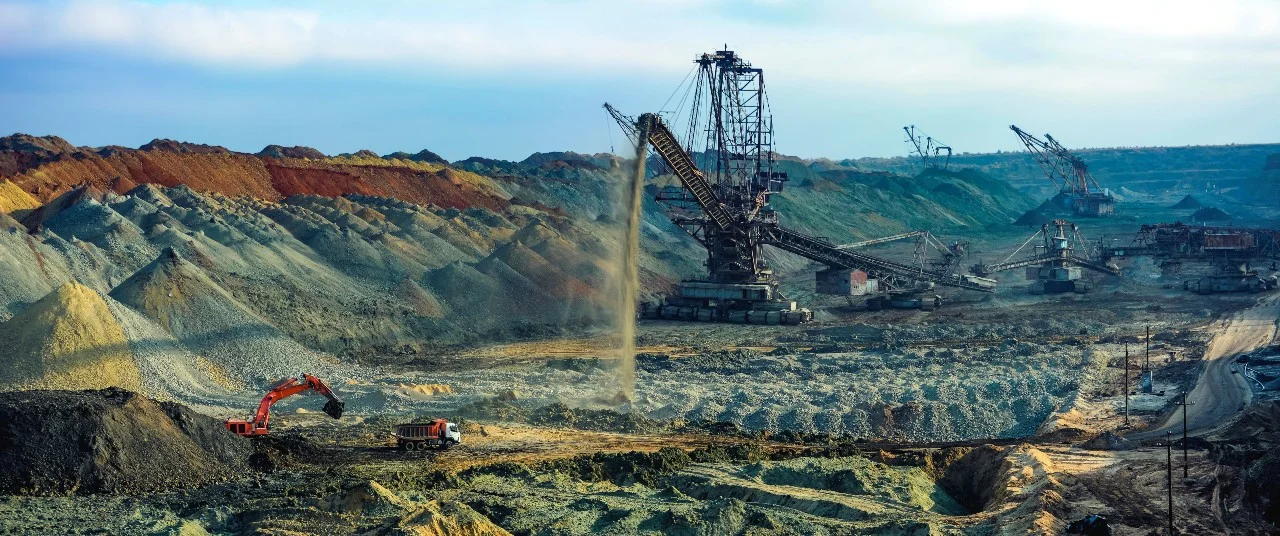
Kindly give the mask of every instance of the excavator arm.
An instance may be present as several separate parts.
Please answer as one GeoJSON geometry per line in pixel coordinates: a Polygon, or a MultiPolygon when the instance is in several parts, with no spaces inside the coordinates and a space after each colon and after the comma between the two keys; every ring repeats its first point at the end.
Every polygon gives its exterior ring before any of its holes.
{"type": "Polygon", "coordinates": [[[229,419],[225,424],[228,429],[241,435],[248,436],[266,435],[268,431],[268,424],[270,416],[270,410],[273,405],[283,399],[307,391],[314,391],[326,397],[327,400],[322,410],[333,419],[340,419],[345,409],[345,403],[324,381],[310,374],[303,374],[302,379],[292,378],[284,381],[266,393],[261,400],[251,422],[237,419],[229,419]]]}

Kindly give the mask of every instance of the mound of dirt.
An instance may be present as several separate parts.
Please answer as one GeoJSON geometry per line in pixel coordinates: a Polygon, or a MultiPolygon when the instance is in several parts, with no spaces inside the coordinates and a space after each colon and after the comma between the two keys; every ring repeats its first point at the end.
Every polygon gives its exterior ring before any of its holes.
{"type": "Polygon", "coordinates": [[[342,489],[315,505],[319,510],[345,517],[352,517],[366,521],[373,519],[383,520],[377,527],[360,534],[367,536],[437,536],[454,535],[477,536],[510,536],[509,532],[496,525],[488,518],[461,502],[438,500],[420,502],[409,499],[389,489],[375,481],[370,480],[342,489]]]}
{"type": "Polygon", "coordinates": [[[299,467],[319,459],[324,455],[324,450],[303,436],[285,433],[274,433],[268,436],[256,438],[252,443],[254,452],[248,459],[248,463],[253,469],[265,473],[271,473],[279,469],[299,467]]]}
{"type": "Polygon", "coordinates": [[[418,399],[423,399],[438,395],[455,393],[453,388],[445,384],[408,384],[400,383],[396,391],[398,394],[407,398],[418,399]]]}
{"type": "Polygon", "coordinates": [[[252,450],[250,442],[225,430],[220,422],[177,404],[160,403],[124,389],[110,389],[83,391],[28,391],[0,393],[0,491],[22,494],[58,494],[78,492],[100,492],[123,493],[192,487],[225,480],[242,470],[252,450]]]}
{"type": "Polygon", "coordinates": [[[113,298],[141,312],[167,330],[188,348],[208,358],[218,367],[233,377],[264,385],[282,377],[294,375],[301,371],[327,371],[316,354],[290,338],[211,279],[200,267],[185,259],[172,248],[166,248],[156,260],[116,287],[110,294],[113,298]]]}
{"type": "Polygon", "coordinates": [[[1250,406],[1238,416],[1233,424],[1225,428],[1221,438],[1231,443],[1240,444],[1255,444],[1264,449],[1273,447],[1280,443],[1280,401],[1261,402],[1250,406]]]}
{"type": "Polygon", "coordinates": [[[1225,221],[1232,220],[1231,216],[1227,213],[1219,209],[1212,207],[1204,207],[1192,214],[1191,219],[1196,222],[1225,221]]]}
{"type": "Polygon", "coordinates": [[[283,158],[318,159],[323,159],[327,156],[318,150],[310,147],[301,146],[285,147],[273,144],[267,146],[255,155],[260,157],[283,158]]]}
{"type": "Polygon", "coordinates": [[[101,296],[91,289],[69,281],[0,326],[0,346],[5,349],[6,359],[0,362],[0,389],[89,389],[115,387],[139,390],[141,385],[140,371],[132,356],[124,333],[101,296]]]}
{"type": "Polygon", "coordinates": [[[1051,218],[1047,216],[1037,208],[1029,210],[1016,220],[1013,223],[1013,225],[1026,226],[1034,226],[1048,224],[1051,220],[1051,218]]]}
{"type": "Polygon", "coordinates": [[[1092,450],[1105,450],[1109,451],[1122,450],[1131,450],[1135,448],[1134,444],[1128,440],[1109,431],[1107,431],[1095,438],[1080,444],[1081,448],[1092,450]]]}
{"type": "Polygon", "coordinates": [[[9,151],[55,155],[75,152],[77,148],[59,136],[36,136],[20,133],[16,133],[8,136],[0,137],[0,151],[9,151]]]}
{"type": "Polygon", "coordinates": [[[1188,194],[1179,202],[1171,207],[1174,209],[1199,209],[1205,207],[1199,200],[1195,199],[1192,195],[1188,194]]]}
{"type": "Polygon", "coordinates": [[[417,153],[411,154],[400,151],[389,154],[381,157],[388,160],[395,159],[400,159],[414,161],[418,162],[433,163],[444,165],[448,165],[448,161],[437,154],[427,149],[423,149],[417,153]]]}
{"type": "Polygon", "coordinates": [[[1265,520],[1276,526],[1280,526],[1280,486],[1275,485],[1275,476],[1280,473],[1280,450],[1272,449],[1248,467],[1242,474],[1243,484],[1243,503],[1251,508],[1265,520]]]}
{"type": "Polygon", "coordinates": [[[659,430],[663,427],[662,423],[635,413],[621,413],[607,409],[594,410],[572,408],[563,403],[558,402],[533,410],[528,419],[529,424],[568,427],[584,430],[630,433],[651,433],[659,430]]]}
{"type": "Polygon", "coordinates": [[[8,214],[16,218],[21,218],[31,210],[40,207],[40,202],[22,189],[8,180],[0,181],[0,213],[8,214]]]}

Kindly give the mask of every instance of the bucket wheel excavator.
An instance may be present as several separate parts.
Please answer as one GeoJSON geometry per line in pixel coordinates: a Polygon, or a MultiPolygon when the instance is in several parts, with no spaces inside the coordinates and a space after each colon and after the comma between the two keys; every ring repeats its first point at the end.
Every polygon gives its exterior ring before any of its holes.
{"type": "Polygon", "coordinates": [[[1030,293],[1037,294],[1074,292],[1085,293],[1092,289],[1092,283],[1085,271],[1120,277],[1121,271],[1113,265],[1092,260],[1086,255],[1077,255],[1077,249],[1087,249],[1089,245],[1075,224],[1062,219],[1044,225],[1007,258],[999,263],[989,264],[979,263],[970,268],[971,273],[985,278],[998,272],[1026,268],[1026,279],[1031,280],[1030,293]],[[1013,258],[1037,238],[1042,238],[1042,244],[1034,246],[1034,254],[1018,259],[1013,258]]]}
{"type": "Polygon", "coordinates": [[[880,297],[922,295],[938,285],[985,292],[994,292],[994,280],[883,259],[784,227],[769,202],[771,196],[781,192],[788,178],[775,161],[772,124],[762,69],[753,66],[729,49],[695,57],[697,75],[686,87],[671,120],[652,112],[629,118],[608,104],[603,105],[640,150],[638,154],[648,154],[658,175],[675,177],[679,183],[657,188],[656,198],[672,221],[706,248],[708,275],[703,279],[682,281],[662,303],[644,304],[641,313],[648,318],[769,324],[796,324],[812,320],[812,313],[780,294],[776,276],[764,258],[763,247],[768,245],[823,264],[828,278],[849,278],[848,292],[869,289],[857,282],[875,281],[874,290],[880,297]],[[683,121],[684,143],[672,131],[677,121],[683,121]],[[695,142],[705,150],[695,151],[695,142]]]}

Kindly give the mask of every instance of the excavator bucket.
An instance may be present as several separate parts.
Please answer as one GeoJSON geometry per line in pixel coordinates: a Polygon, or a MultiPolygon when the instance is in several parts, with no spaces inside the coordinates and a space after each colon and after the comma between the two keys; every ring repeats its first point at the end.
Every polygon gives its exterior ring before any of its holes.
{"type": "Polygon", "coordinates": [[[335,419],[340,419],[343,414],[345,407],[345,402],[331,399],[323,406],[323,411],[331,417],[335,419]]]}

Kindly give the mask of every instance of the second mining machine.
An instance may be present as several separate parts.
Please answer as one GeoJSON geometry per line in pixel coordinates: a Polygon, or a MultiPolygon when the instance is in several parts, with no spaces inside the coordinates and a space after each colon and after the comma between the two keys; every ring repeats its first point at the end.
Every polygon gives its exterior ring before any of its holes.
{"type": "Polygon", "coordinates": [[[1090,259],[1088,254],[1078,254],[1077,250],[1087,249],[1089,245],[1076,225],[1066,220],[1059,219],[1044,225],[1007,258],[1000,263],[990,264],[978,263],[971,268],[971,273],[986,277],[998,272],[1026,268],[1026,278],[1032,281],[1029,291],[1034,294],[1075,292],[1080,293],[1088,292],[1093,287],[1084,270],[1120,277],[1122,271],[1111,265],[1090,259]],[[1034,252],[1025,258],[1013,259],[1017,254],[1038,238],[1042,238],[1042,243],[1034,246],[1034,252]]]}
{"type": "Polygon", "coordinates": [[[1201,294],[1232,292],[1260,292],[1280,287],[1280,279],[1277,275],[1280,263],[1280,229],[1202,226],[1177,223],[1144,224],[1127,245],[1106,237],[1100,240],[1099,256],[1106,261],[1121,258],[1142,256],[1151,258],[1160,268],[1162,275],[1170,276],[1182,273],[1185,265],[1207,266],[1208,270],[1183,281],[1183,289],[1201,294]]]}
{"type": "Polygon", "coordinates": [[[1100,187],[1090,172],[1086,163],[1079,157],[1068,150],[1049,134],[1045,134],[1044,141],[1013,125],[1009,128],[1015,132],[1050,180],[1060,190],[1051,201],[1054,209],[1061,210],[1068,210],[1076,216],[1097,217],[1113,214],[1115,210],[1115,200],[1109,191],[1100,187]]]}
{"type": "Polygon", "coordinates": [[[876,280],[879,294],[927,293],[937,285],[987,292],[995,290],[992,280],[901,263],[868,255],[782,226],[769,198],[781,192],[788,178],[774,160],[772,119],[768,106],[763,70],[750,64],[730,49],[695,56],[696,74],[686,86],[674,113],[646,113],[630,118],[606,103],[605,107],[632,141],[652,152],[650,163],[655,175],[676,178],[675,183],[657,187],[656,199],[662,204],[669,218],[707,249],[706,278],[682,281],[663,302],[643,305],[641,313],[646,317],[685,320],[780,324],[796,324],[812,320],[812,313],[779,293],[779,281],[763,255],[766,244],[817,262],[854,280],[876,280]],[[673,128],[683,133],[682,141],[673,128]]]}

